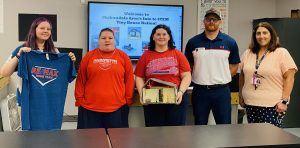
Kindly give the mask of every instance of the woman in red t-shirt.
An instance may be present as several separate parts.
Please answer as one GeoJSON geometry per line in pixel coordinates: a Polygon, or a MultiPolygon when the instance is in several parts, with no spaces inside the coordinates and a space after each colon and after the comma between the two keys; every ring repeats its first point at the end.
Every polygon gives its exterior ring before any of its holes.
{"type": "MultiPolygon", "coordinates": [[[[136,78],[136,85],[140,96],[142,96],[142,89],[146,81],[150,78],[155,78],[176,84],[178,92],[176,98],[176,104],[144,104],[144,110],[145,122],[146,126],[169,126],[184,125],[185,123],[187,104],[188,106],[187,94],[185,93],[191,82],[191,70],[188,62],[184,55],[180,51],[175,48],[173,39],[171,31],[169,27],[161,24],[162,25],[158,25],[153,29],[150,37],[149,50],[146,50],[139,60],[136,66],[135,72],[136,78]]],[[[139,101],[143,104],[142,100],[139,101]]]]}

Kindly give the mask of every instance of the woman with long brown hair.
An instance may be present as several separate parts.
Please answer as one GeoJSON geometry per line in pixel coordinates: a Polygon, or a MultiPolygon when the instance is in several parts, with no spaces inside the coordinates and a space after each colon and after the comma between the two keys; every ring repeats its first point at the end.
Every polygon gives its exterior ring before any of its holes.
{"type": "Polygon", "coordinates": [[[247,117],[249,123],[270,123],[279,127],[283,127],[283,119],[289,103],[294,81],[294,76],[298,69],[287,49],[280,47],[278,36],[272,26],[266,22],[261,22],[253,30],[251,43],[248,49],[244,53],[242,57],[242,61],[240,66],[241,70],[240,79],[240,105],[246,108],[247,117]]]}

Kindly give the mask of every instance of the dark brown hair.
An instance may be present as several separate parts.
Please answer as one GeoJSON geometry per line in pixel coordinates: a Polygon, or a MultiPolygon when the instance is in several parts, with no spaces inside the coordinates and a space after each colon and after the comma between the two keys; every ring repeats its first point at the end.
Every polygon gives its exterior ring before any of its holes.
{"type": "Polygon", "coordinates": [[[250,48],[253,53],[258,53],[260,49],[260,45],[258,43],[256,39],[256,32],[259,27],[263,27],[267,29],[270,33],[271,37],[270,42],[267,48],[267,50],[269,50],[271,52],[276,50],[276,48],[280,47],[279,39],[277,34],[275,30],[271,25],[272,24],[270,24],[266,22],[260,22],[253,30],[252,35],[251,42],[249,46],[249,50],[250,48]]]}
{"type": "MultiPolygon", "coordinates": [[[[36,41],[37,37],[36,36],[36,29],[40,23],[44,22],[48,22],[50,25],[50,26],[52,30],[52,25],[50,21],[47,19],[43,17],[38,17],[40,18],[35,19],[32,23],[25,42],[25,46],[28,47],[29,47],[34,50],[37,50],[38,48],[36,41]]],[[[56,53],[56,52],[52,37],[52,33],[49,38],[45,41],[44,48],[43,50],[46,52],[51,52],[56,53]]]]}
{"type": "Polygon", "coordinates": [[[155,40],[154,42],[153,37],[156,32],[156,30],[161,29],[167,30],[166,31],[170,37],[170,40],[168,42],[168,48],[172,50],[173,49],[177,47],[174,44],[174,43],[171,30],[169,27],[163,24],[160,24],[158,25],[155,27],[154,27],[150,36],[150,41],[148,45],[149,50],[151,51],[155,51],[155,40]]]}

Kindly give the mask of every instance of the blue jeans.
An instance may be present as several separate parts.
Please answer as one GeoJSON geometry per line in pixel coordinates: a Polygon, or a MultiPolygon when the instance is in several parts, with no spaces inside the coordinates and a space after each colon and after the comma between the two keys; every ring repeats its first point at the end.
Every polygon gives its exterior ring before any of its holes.
{"type": "Polygon", "coordinates": [[[195,125],[207,125],[209,114],[211,109],[216,123],[217,124],[230,124],[231,122],[231,101],[230,90],[228,86],[225,87],[208,89],[204,87],[202,87],[198,85],[194,85],[194,87],[192,93],[192,100],[193,110],[195,121],[195,125]]]}

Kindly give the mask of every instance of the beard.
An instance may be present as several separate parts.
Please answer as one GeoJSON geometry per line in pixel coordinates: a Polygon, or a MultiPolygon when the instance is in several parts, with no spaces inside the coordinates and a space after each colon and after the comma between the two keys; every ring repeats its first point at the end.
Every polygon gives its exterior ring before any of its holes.
{"type": "Polygon", "coordinates": [[[214,26],[205,26],[205,30],[209,32],[213,32],[218,31],[218,27],[214,26]]]}

